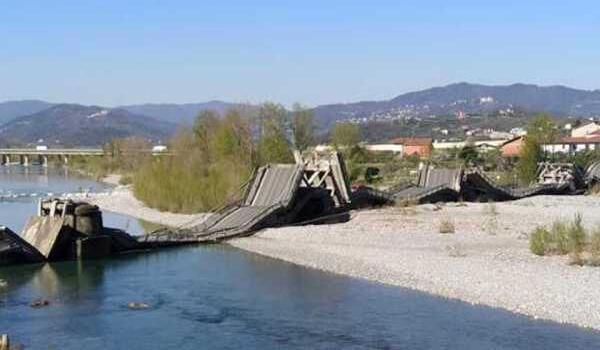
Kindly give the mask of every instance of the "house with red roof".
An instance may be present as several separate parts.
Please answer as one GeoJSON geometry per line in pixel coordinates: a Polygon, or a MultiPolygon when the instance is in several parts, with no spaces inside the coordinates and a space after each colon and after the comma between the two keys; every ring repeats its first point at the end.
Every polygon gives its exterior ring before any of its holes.
{"type": "Polygon", "coordinates": [[[433,142],[432,138],[408,137],[399,138],[391,140],[391,144],[402,145],[402,156],[417,156],[420,158],[428,158],[431,154],[433,147],[433,142]]]}

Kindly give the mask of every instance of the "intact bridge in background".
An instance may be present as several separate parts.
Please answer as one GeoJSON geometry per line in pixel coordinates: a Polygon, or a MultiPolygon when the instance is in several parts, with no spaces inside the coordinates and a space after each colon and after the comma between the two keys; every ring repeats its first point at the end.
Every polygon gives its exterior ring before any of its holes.
{"type": "MultiPolygon", "coordinates": [[[[20,164],[26,166],[33,164],[40,164],[46,167],[50,159],[57,159],[67,165],[70,158],[75,156],[84,157],[92,157],[113,156],[113,154],[101,148],[49,148],[45,149],[37,148],[0,148],[0,165],[20,164]]],[[[132,152],[156,155],[168,155],[168,152],[158,152],[150,150],[138,150],[132,152]]],[[[130,152],[121,153],[131,153],[130,152]]]]}

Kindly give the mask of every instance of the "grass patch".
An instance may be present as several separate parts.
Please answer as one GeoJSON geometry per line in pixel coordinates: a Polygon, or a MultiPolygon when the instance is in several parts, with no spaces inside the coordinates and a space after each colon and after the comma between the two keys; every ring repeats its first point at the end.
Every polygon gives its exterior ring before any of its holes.
{"type": "Polygon", "coordinates": [[[563,255],[569,255],[569,264],[576,265],[589,265],[598,266],[600,262],[600,227],[592,232],[588,232],[583,225],[581,215],[577,214],[572,221],[563,221],[557,220],[548,228],[545,226],[537,226],[529,236],[529,247],[531,252],[540,256],[563,255]]]}

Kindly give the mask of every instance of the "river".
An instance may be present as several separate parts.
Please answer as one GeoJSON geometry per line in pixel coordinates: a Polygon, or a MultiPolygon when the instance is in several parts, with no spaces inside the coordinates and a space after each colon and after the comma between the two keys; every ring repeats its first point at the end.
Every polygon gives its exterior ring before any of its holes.
{"type": "MultiPolygon", "coordinates": [[[[0,333],[9,333],[14,343],[23,343],[26,349],[359,349],[594,349],[600,345],[600,333],[575,327],[534,320],[504,311],[441,298],[400,288],[386,286],[305,268],[238,250],[224,244],[198,247],[176,248],[144,254],[129,255],[103,260],[0,268],[0,278],[8,281],[8,286],[0,291],[0,333]],[[51,304],[43,308],[31,308],[28,303],[37,298],[47,298],[51,304]],[[139,310],[128,309],[129,302],[145,302],[150,308],[139,310]]],[[[0,174],[0,223],[19,231],[27,216],[33,213],[38,196],[83,190],[106,191],[105,185],[64,173],[40,168],[2,167],[0,174]]],[[[124,228],[140,234],[144,228],[137,220],[105,212],[105,225],[124,228]]]]}

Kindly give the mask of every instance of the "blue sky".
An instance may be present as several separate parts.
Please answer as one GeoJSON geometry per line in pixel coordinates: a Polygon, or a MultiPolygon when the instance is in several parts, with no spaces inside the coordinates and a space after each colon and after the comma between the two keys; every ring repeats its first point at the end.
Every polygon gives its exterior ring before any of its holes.
{"type": "Polygon", "coordinates": [[[273,1],[134,1],[9,1],[0,0],[0,100],[35,98],[58,102],[72,102],[110,106],[146,102],[197,102],[215,99],[243,102],[277,101],[288,105],[296,101],[309,105],[390,98],[403,92],[461,81],[495,84],[523,82],[547,85],[559,84],[588,89],[600,88],[600,3],[592,1],[339,1],[335,0],[273,1]]]}

